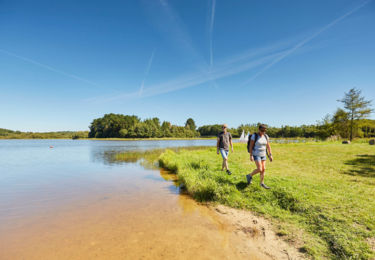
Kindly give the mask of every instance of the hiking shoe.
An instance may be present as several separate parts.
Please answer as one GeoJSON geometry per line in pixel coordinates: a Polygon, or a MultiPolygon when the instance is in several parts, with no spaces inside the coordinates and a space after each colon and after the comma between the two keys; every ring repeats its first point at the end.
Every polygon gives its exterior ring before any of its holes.
{"type": "Polygon", "coordinates": [[[227,174],[230,175],[232,174],[230,170],[227,170],[227,174]]]}
{"type": "Polygon", "coordinates": [[[260,185],[260,186],[266,189],[270,189],[270,187],[269,187],[263,183],[261,184],[260,185]]]}
{"type": "Polygon", "coordinates": [[[246,175],[247,180],[247,184],[250,185],[252,181],[252,177],[249,173],[248,175],[246,175]]]}

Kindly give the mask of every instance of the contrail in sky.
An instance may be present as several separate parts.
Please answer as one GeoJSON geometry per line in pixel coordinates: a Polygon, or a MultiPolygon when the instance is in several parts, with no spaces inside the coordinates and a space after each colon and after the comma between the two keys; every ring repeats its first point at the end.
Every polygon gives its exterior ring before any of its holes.
{"type": "Polygon", "coordinates": [[[249,83],[255,79],[260,75],[265,72],[270,68],[297,50],[301,47],[315,38],[322,33],[338,23],[347,17],[360,9],[373,0],[368,0],[359,5],[350,11],[339,17],[323,27],[315,33],[308,37],[303,40],[290,49],[284,54],[280,56],[275,59],[252,77],[240,86],[243,86],[249,83]]]}
{"type": "Polygon", "coordinates": [[[63,71],[50,66],[36,61],[32,59],[22,56],[16,54],[3,49],[0,49],[0,52],[27,62],[43,68],[51,71],[80,81],[94,86],[98,86],[96,83],[83,78],[73,74],[69,73],[63,71]]]}
{"type": "MultiPolygon", "coordinates": [[[[210,82],[230,76],[242,73],[246,71],[253,70],[257,68],[262,70],[254,75],[247,83],[254,79],[272,66],[289,56],[302,51],[308,51],[309,48],[306,49],[306,44],[328,29],[369,3],[371,0],[365,2],[326,25],[313,34],[307,37],[296,36],[291,38],[279,41],[270,45],[255,49],[251,49],[241,53],[232,56],[224,60],[215,63],[215,67],[213,67],[208,74],[207,71],[199,71],[183,75],[180,77],[151,85],[147,88],[144,87],[144,80],[142,81],[141,88],[137,91],[120,94],[104,97],[103,96],[90,99],[92,101],[107,102],[122,99],[127,99],[147,97],[158,95],[183,89],[197,86],[204,83],[210,82]]],[[[214,23],[214,9],[211,9],[210,23],[209,30],[214,23]]],[[[147,68],[151,67],[154,54],[151,54],[147,68]]],[[[161,0],[161,3],[168,5],[165,1],[161,0]]],[[[146,75],[149,69],[146,69],[146,75]]],[[[175,14],[171,13],[172,17],[175,14]]]]}
{"type": "MultiPolygon", "coordinates": [[[[266,64],[275,58],[285,53],[285,51],[282,51],[274,53],[260,56],[260,57],[242,62],[239,64],[226,64],[215,66],[215,68],[209,76],[205,72],[194,73],[187,75],[158,84],[150,86],[149,88],[145,88],[143,91],[142,97],[149,97],[183,89],[195,86],[212,81],[213,80],[222,78],[237,74],[245,71],[253,69],[262,65],[266,64]]],[[[139,91],[134,92],[122,94],[118,94],[114,96],[101,97],[88,99],[87,101],[91,101],[108,102],[116,100],[123,99],[140,98],[139,91]]]]}
{"type": "MultiPolygon", "coordinates": [[[[162,9],[165,14],[163,18],[168,20],[168,25],[169,27],[167,31],[166,31],[171,37],[173,41],[177,41],[179,46],[183,48],[185,52],[186,51],[190,53],[192,57],[198,61],[197,67],[198,66],[200,70],[205,71],[207,68],[207,62],[203,57],[195,48],[192,42],[192,40],[189,34],[185,28],[185,25],[182,20],[177,11],[173,9],[173,7],[168,4],[167,0],[160,0],[160,2],[162,9]]],[[[165,23],[161,28],[165,31],[165,23]]]]}
{"type": "MultiPolygon", "coordinates": [[[[175,91],[196,86],[205,83],[213,81],[260,67],[266,65],[276,58],[282,56],[288,51],[288,47],[302,37],[293,37],[288,39],[282,40],[271,44],[267,46],[263,46],[259,48],[254,48],[232,56],[224,60],[218,62],[209,74],[205,72],[199,71],[188,74],[152,85],[147,88],[144,88],[144,84],[141,83],[142,95],[139,94],[140,90],[134,92],[120,93],[112,95],[88,98],[84,101],[91,102],[99,102],[97,103],[108,102],[123,99],[133,99],[153,96],[175,91]]],[[[153,55],[151,55],[148,65],[145,71],[146,73],[151,66],[153,55]]]]}
{"type": "Polygon", "coordinates": [[[210,67],[212,67],[213,63],[213,34],[214,24],[215,16],[216,0],[212,0],[211,15],[209,31],[210,50],[210,67]]]}
{"type": "Polygon", "coordinates": [[[141,83],[141,86],[139,92],[139,96],[142,96],[144,87],[145,80],[148,75],[151,68],[152,63],[153,61],[155,50],[153,50],[153,51],[150,58],[149,59],[147,66],[144,73],[144,77],[141,83]]]}

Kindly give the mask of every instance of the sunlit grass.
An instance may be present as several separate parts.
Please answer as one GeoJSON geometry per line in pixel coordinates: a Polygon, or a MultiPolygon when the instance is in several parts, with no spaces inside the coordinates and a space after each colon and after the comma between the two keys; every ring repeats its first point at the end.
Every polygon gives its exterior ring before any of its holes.
{"type": "MultiPolygon", "coordinates": [[[[114,162],[127,162],[131,163],[140,162],[142,166],[144,166],[148,168],[155,168],[159,167],[159,166],[158,162],[161,155],[165,150],[166,149],[153,149],[151,150],[129,151],[121,152],[119,153],[111,154],[112,158],[109,159],[113,161],[114,162]]],[[[178,152],[182,149],[187,150],[199,150],[207,148],[208,147],[202,146],[196,146],[194,147],[187,147],[183,148],[177,147],[169,148],[170,151],[178,152]]]]}
{"type": "Polygon", "coordinates": [[[368,259],[375,254],[370,249],[367,239],[375,237],[375,147],[362,143],[347,145],[336,143],[321,142],[319,143],[293,144],[273,144],[274,162],[267,165],[266,184],[272,187],[271,191],[259,188],[259,176],[255,177],[252,185],[248,187],[246,183],[245,174],[249,173],[255,166],[249,162],[247,151],[244,144],[235,144],[235,154],[230,154],[229,163],[233,173],[230,177],[224,172],[220,171],[221,165],[221,157],[216,154],[216,148],[209,148],[202,150],[182,150],[178,152],[167,151],[160,156],[160,165],[177,173],[180,181],[194,198],[200,201],[214,201],[234,207],[248,209],[272,218],[277,225],[279,234],[291,239],[296,239],[296,231],[300,230],[299,239],[305,241],[301,249],[315,258],[338,258],[368,259]]]}

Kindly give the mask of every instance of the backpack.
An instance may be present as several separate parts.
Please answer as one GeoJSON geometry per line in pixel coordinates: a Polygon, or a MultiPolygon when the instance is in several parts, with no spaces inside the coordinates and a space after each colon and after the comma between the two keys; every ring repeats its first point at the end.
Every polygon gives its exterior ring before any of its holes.
{"type": "MultiPolygon", "coordinates": [[[[247,145],[247,150],[249,154],[250,152],[250,147],[251,139],[252,135],[249,135],[247,145]]],[[[255,135],[254,146],[257,141],[259,137],[258,133],[256,132],[253,134],[255,135]]],[[[267,142],[269,142],[269,139],[267,134],[265,134],[265,139],[266,137],[267,142]]],[[[268,155],[268,152],[267,153],[268,155]]]]}

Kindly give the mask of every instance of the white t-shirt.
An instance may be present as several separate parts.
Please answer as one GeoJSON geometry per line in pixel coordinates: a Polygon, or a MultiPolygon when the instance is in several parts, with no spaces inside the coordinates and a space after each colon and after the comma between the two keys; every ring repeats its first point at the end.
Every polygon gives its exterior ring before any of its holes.
{"type": "MultiPolygon", "coordinates": [[[[267,143],[267,139],[266,139],[265,135],[260,136],[258,133],[258,138],[256,143],[254,144],[253,153],[254,156],[266,156],[267,143]]],[[[251,140],[255,141],[255,135],[254,133],[251,137],[251,140]]]]}

